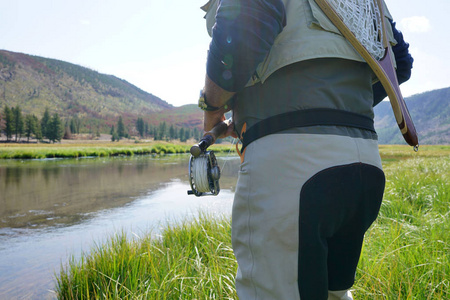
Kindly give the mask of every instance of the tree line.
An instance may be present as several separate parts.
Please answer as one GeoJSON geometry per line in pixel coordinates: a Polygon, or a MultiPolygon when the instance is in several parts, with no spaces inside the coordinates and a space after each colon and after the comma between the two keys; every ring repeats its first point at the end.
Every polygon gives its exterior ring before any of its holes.
{"type": "MultiPolygon", "coordinates": [[[[82,122],[76,115],[64,123],[57,113],[51,115],[48,108],[46,108],[42,117],[40,120],[35,114],[23,114],[20,106],[10,107],[5,105],[2,111],[0,122],[0,128],[3,132],[8,142],[14,141],[16,142],[20,141],[25,137],[28,141],[33,138],[42,141],[46,139],[50,142],[59,142],[63,139],[70,139],[73,134],[81,133],[83,126],[82,122]]],[[[119,116],[117,123],[110,128],[111,140],[118,141],[123,138],[130,138],[134,137],[147,138],[152,138],[157,141],[159,140],[163,141],[178,140],[185,142],[190,139],[200,140],[202,136],[202,132],[196,128],[189,128],[179,127],[165,122],[161,122],[157,125],[151,125],[141,117],[138,117],[134,124],[125,125],[122,116],[119,116]]],[[[101,132],[97,132],[98,137],[101,132]]]]}
{"type": "Polygon", "coordinates": [[[12,107],[5,105],[2,114],[2,128],[7,140],[8,141],[12,141],[14,136],[16,142],[21,140],[22,137],[26,137],[28,142],[32,138],[39,140],[47,139],[51,142],[60,142],[64,135],[64,127],[61,119],[56,112],[52,116],[47,108],[40,120],[33,114],[29,114],[23,115],[20,106],[12,107]]]}
{"type": "Polygon", "coordinates": [[[113,125],[110,132],[112,141],[117,141],[123,138],[129,138],[132,136],[138,136],[141,138],[152,138],[156,141],[159,140],[163,140],[167,141],[172,140],[180,140],[182,143],[192,138],[197,139],[201,139],[202,133],[196,128],[187,128],[175,126],[172,124],[169,126],[165,121],[161,122],[157,125],[150,125],[147,121],[146,123],[142,117],[138,117],[133,127],[127,130],[124,124],[123,119],[120,115],[117,122],[115,126],[113,125]]]}

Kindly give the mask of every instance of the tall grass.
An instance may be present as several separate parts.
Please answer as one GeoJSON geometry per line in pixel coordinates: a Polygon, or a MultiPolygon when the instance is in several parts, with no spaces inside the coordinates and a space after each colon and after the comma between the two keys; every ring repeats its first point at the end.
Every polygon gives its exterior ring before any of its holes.
{"type": "MultiPolygon", "coordinates": [[[[450,189],[449,185],[450,149],[428,149],[428,154],[411,158],[407,147],[403,156],[399,151],[394,161],[391,154],[385,164],[387,183],[383,203],[378,218],[367,233],[353,291],[355,299],[435,299],[439,300],[450,299],[450,189]]],[[[226,219],[216,219],[202,214],[193,223],[188,221],[167,227],[162,233],[160,238],[153,238],[149,235],[138,239],[130,239],[123,234],[112,237],[108,243],[96,247],[80,259],[69,262],[57,276],[56,288],[59,299],[237,299],[234,288],[234,277],[236,266],[231,247],[230,232],[230,221],[226,219]]]]}
{"type": "Polygon", "coordinates": [[[383,202],[378,219],[366,235],[365,243],[357,274],[357,281],[355,295],[360,299],[450,299],[450,188],[449,181],[450,159],[448,155],[440,158],[415,158],[392,164],[385,168],[387,184],[383,202]]]}
{"type": "Polygon", "coordinates": [[[229,221],[224,219],[213,221],[205,215],[201,216],[192,222],[185,221],[175,226],[168,226],[162,233],[160,238],[151,238],[150,235],[140,238],[129,239],[124,233],[113,236],[107,244],[97,246],[87,255],[83,255],[80,261],[72,260],[63,270],[57,279],[57,294],[60,299],[236,299],[234,287],[234,274],[236,270],[236,266],[231,246],[231,227],[229,221]]]}

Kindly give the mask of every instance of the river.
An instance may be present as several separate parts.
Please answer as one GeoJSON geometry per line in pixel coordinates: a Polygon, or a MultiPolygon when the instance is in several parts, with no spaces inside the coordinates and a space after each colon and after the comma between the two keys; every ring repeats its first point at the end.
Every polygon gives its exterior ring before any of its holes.
{"type": "Polygon", "coordinates": [[[230,214],[239,161],[235,156],[218,158],[222,173],[220,181],[221,191],[218,196],[197,197],[186,194],[190,187],[188,181],[188,155],[168,155],[163,157],[141,156],[128,157],[30,160],[26,161],[12,160],[0,160],[0,299],[54,299],[55,274],[73,257],[77,258],[83,253],[100,244],[116,232],[126,232],[132,235],[155,234],[165,224],[197,216],[199,211],[206,211],[215,215],[230,214]]]}

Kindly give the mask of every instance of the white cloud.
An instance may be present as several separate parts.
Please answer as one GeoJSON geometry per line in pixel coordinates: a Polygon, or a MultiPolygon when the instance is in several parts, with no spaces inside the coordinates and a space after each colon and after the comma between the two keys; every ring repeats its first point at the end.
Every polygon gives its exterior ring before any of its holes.
{"type": "Polygon", "coordinates": [[[81,19],[83,20],[80,20],[80,24],[83,25],[90,25],[90,20],[85,19],[81,19]]]}
{"type": "Polygon", "coordinates": [[[423,16],[415,16],[411,17],[402,19],[400,23],[401,23],[402,31],[414,33],[422,33],[430,31],[431,27],[431,25],[429,19],[423,16]]]}

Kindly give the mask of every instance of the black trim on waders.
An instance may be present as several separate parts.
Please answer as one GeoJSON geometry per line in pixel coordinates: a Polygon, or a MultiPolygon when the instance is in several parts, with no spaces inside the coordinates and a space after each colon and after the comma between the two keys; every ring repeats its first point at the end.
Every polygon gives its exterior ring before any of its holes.
{"type": "Polygon", "coordinates": [[[250,127],[243,135],[242,140],[242,146],[241,153],[252,142],[262,137],[293,128],[299,127],[320,126],[340,126],[353,127],[374,132],[375,134],[374,122],[372,118],[359,114],[342,110],[323,108],[314,108],[289,112],[273,116],[263,120],[250,127]]]}

